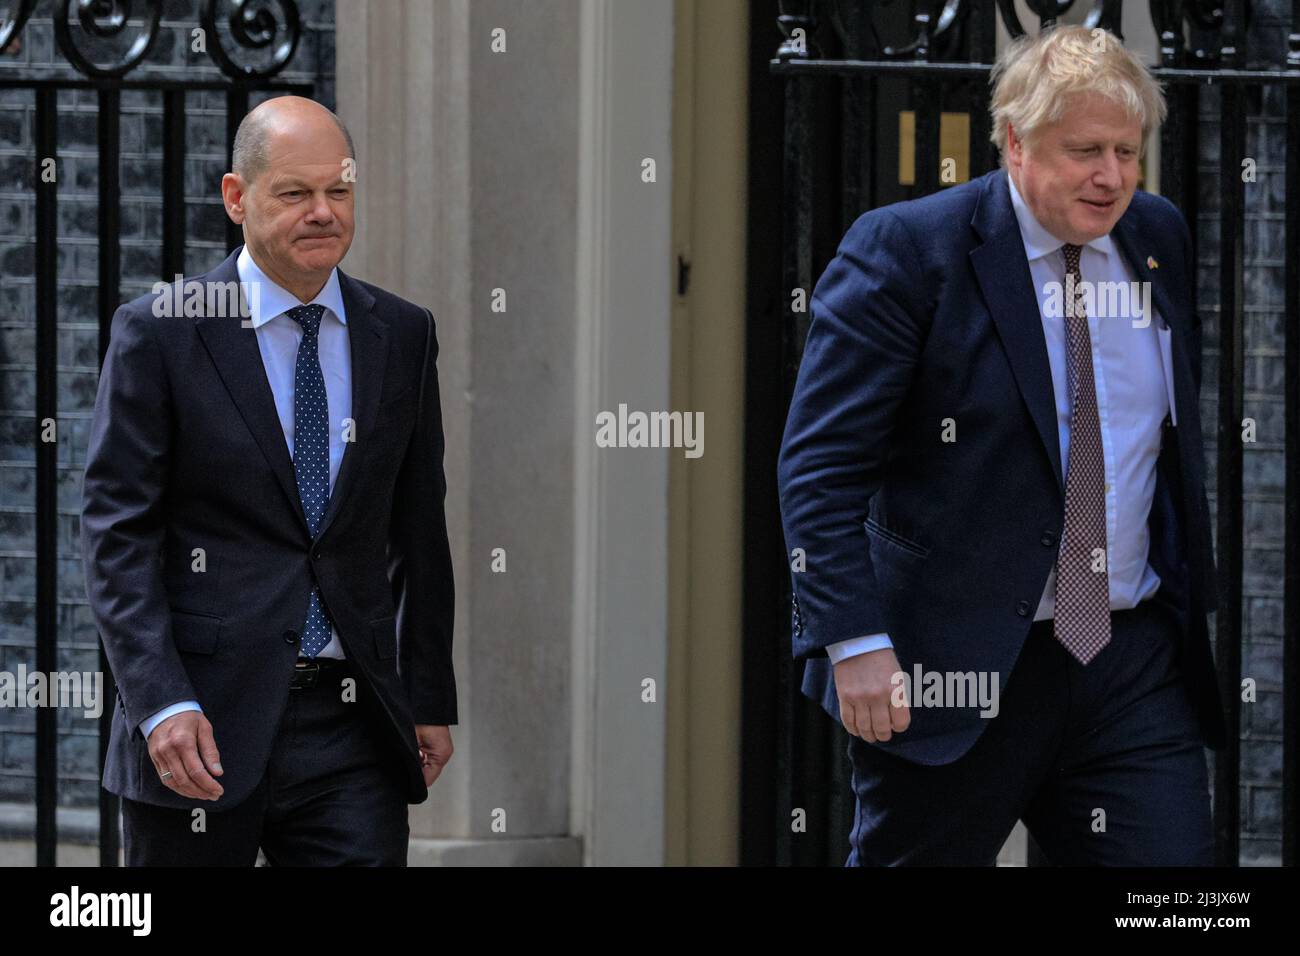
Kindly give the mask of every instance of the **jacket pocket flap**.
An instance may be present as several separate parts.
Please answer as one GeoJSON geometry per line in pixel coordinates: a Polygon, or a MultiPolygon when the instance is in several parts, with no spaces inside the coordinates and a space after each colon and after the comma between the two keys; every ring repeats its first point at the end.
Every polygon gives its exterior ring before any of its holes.
{"type": "Polygon", "coordinates": [[[871,518],[867,518],[864,522],[866,531],[903,551],[922,558],[927,557],[930,552],[929,548],[914,541],[883,525],[871,518]]]}

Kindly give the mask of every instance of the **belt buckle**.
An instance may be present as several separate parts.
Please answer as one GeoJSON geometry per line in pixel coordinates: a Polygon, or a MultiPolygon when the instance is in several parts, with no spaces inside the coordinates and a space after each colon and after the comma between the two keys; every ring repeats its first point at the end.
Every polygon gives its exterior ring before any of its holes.
{"type": "Polygon", "coordinates": [[[290,689],[313,689],[318,682],[321,666],[317,661],[299,660],[295,664],[290,689]]]}

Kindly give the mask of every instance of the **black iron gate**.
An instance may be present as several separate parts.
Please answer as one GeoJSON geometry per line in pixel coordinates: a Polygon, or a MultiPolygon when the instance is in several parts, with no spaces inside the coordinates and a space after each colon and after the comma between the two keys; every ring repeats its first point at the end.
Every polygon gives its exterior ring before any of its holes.
{"type": "MultiPolygon", "coordinates": [[[[745,635],[742,860],[747,863],[843,864],[851,821],[845,732],[798,692],[801,669],[790,657],[789,579],[775,498],[775,460],[811,314],[793,309],[792,290],[810,292],[845,231],[863,211],[940,189],[942,115],[966,116],[967,179],[979,176],[998,164],[990,134],[988,79],[995,52],[996,16],[1013,38],[1025,32],[1011,1],[963,0],[754,0],[751,27],[751,206],[747,366],[745,635]],[[790,815],[805,809],[808,832],[794,832],[790,815]],[[910,142],[899,130],[903,111],[911,122],[910,142]]],[[[1248,1],[1150,0],[1149,13],[1160,50],[1154,76],[1166,86],[1170,115],[1161,130],[1159,190],[1183,210],[1197,242],[1198,211],[1217,205],[1217,316],[1206,316],[1207,342],[1218,346],[1217,452],[1207,471],[1215,480],[1218,599],[1215,650],[1229,730],[1229,745],[1214,760],[1214,828],[1219,865],[1238,865],[1241,812],[1240,744],[1243,616],[1243,457],[1245,181],[1238,158],[1246,156],[1247,119],[1276,97],[1285,116],[1284,306],[1285,310],[1285,479],[1283,579],[1282,861],[1296,863],[1298,660],[1293,643],[1300,620],[1300,201],[1300,0],[1290,0],[1275,49],[1251,57],[1246,37],[1255,35],[1248,1]],[[1199,180],[1200,115],[1217,106],[1219,164],[1214,182],[1199,180]]],[[[1121,0],[1095,0],[1082,22],[1121,35],[1121,0]]],[[[1046,29],[1071,10],[1075,0],[1026,0],[1046,29]]],[[[1031,863],[1042,861],[1031,844],[1031,863]]]]}
{"type": "MultiPolygon", "coordinates": [[[[151,54],[167,6],[172,17],[177,11],[160,0],[134,4],[126,0],[63,0],[53,3],[53,32],[59,54],[82,78],[44,78],[0,73],[0,89],[30,90],[34,100],[32,183],[35,195],[35,413],[30,435],[35,451],[35,670],[49,675],[58,669],[57,568],[58,442],[41,441],[42,423],[57,420],[59,236],[58,176],[43,178],[42,167],[59,169],[58,93],[69,90],[92,90],[97,96],[98,176],[98,281],[99,361],[102,365],[114,312],[121,301],[121,204],[120,129],[122,92],[145,91],[161,95],[162,175],[158,185],[162,202],[161,268],[157,278],[167,281],[184,272],[187,225],[185,182],[187,97],[207,90],[225,94],[227,168],[235,130],[256,93],[288,92],[311,96],[313,84],[275,82],[272,78],[288,65],[299,45],[302,28],[296,4],[290,0],[273,3],[203,0],[194,30],[202,31],[206,52],[225,80],[127,79],[151,54]]],[[[58,728],[56,709],[43,706],[36,711],[36,865],[54,866],[57,846],[58,728]]],[[[100,789],[99,852],[101,866],[118,865],[118,799],[100,789]]],[[[42,0],[23,0],[0,21],[0,53],[18,43],[42,0]]],[[[110,703],[99,720],[99,765],[102,772],[113,708],[110,703]]],[[[116,691],[101,645],[98,665],[105,678],[104,699],[112,702],[116,691]]],[[[226,245],[231,250],[243,240],[240,227],[226,221],[226,245]]]]}

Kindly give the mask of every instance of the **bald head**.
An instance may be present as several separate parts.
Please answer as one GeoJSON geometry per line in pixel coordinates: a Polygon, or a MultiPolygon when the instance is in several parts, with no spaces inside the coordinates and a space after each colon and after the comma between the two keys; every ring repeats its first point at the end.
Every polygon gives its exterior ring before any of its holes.
{"type": "Polygon", "coordinates": [[[306,303],[317,294],[350,247],[354,232],[356,165],[351,139],[339,118],[318,103],[301,97],[287,96],[267,100],[249,113],[238,129],[233,149],[233,171],[222,176],[222,198],[231,221],[241,225],[248,253],[270,279],[306,303]]]}
{"type": "Polygon", "coordinates": [[[232,171],[250,185],[270,166],[277,139],[293,140],[313,132],[319,134],[318,124],[328,124],[338,131],[346,145],[346,155],[355,159],[355,151],[352,139],[345,125],[337,115],[319,103],[303,97],[287,95],[266,100],[248,113],[238,127],[232,149],[232,171]]]}

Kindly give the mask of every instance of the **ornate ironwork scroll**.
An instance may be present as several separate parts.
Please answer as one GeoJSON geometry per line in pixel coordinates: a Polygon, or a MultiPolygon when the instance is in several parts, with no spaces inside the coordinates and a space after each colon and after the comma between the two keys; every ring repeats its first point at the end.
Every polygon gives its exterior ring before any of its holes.
{"type": "MultiPolygon", "coordinates": [[[[158,37],[162,16],[162,0],[56,0],[53,21],[56,43],[65,60],[82,75],[98,79],[125,78],[145,60],[158,37]]],[[[206,35],[204,47],[210,59],[228,78],[245,81],[264,80],[277,75],[292,59],[302,36],[302,24],[295,0],[204,0],[199,22],[206,35]]],[[[20,0],[11,19],[0,18],[0,53],[9,48],[41,5],[41,0],[20,0]]]]}

